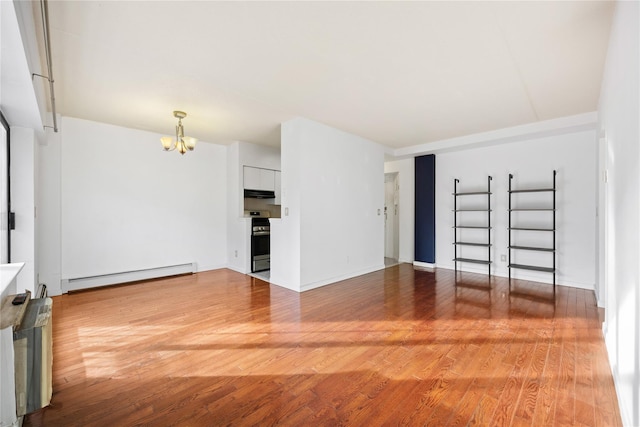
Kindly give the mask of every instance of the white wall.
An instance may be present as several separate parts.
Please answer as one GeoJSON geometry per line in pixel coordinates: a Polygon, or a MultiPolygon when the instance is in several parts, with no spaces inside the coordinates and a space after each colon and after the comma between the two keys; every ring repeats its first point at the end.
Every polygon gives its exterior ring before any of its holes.
{"type": "MultiPolygon", "coordinates": [[[[492,274],[502,276],[508,276],[507,262],[500,262],[500,255],[507,255],[508,237],[508,174],[513,173],[513,188],[536,188],[552,186],[552,171],[557,169],[557,253],[556,257],[557,283],[593,290],[595,282],[596,190],[596,142],[595,131],[584,131],[502,145],[440,154],[436,156],[436,261],[438,267],[453,268],[453,200],[452,195],[454,178],[459,178],[458,191],[486,190],[488,174],[494,177],[491,184],[492,196],[492,274]]],[[[516,262],[524,264],[550,266],[553,258],[547,253],[523,253],[519,250],[516,262]]],[[[552,274],[521,270],[512,270],[512,277],[552,283],[552,274]]],[[[537,219],[545,215],[551,219],[551,213],[520,214],[520,224],[545,225],[537,219]]],[[[540,239],[540,246],[551,245],[551,233],[525,236],[512,236],[527,239],[540,239]]],[[[463,263],[458,266],[466,271],[487,272],[486,267],[463,263]]],[[[545,198],[551,206],[550,193],[534,195],[543,204],[545,198]]],[[[483,214],[477,221],[484,223],[487,214],[483,214]]],[[[467,253],[474,249],[464,247],[467,253]]],[[[468,217],[469,223],[477,219],[468,217]]],[[[486,249],[481,248],[483,256],[486,249]]]]}
{"type": "MultiPolygon", "coordinates": [[[[43,266],[47,266],[46,276],[51,280],[68,279],[139,270],[196,261],[198,272],[226,266],[226,207],[227,199],[226,147],[205,143],[199,143],[195,150],[182,156],[176,152],[161,151],[158,134],[71,118],[63,117],[61,123],[61,147],[58,155],[56,141],[41,149],[42,179],[53,179],[42,189],[56,193],[56,173],[60,170],[60,247],[58,252],[55,244],[42,246],[43,266]],[[59,256],[61,265],[60,273],[55,267],[59,256]]],[[[42,195],[42,209],[55,215],[58,200],[42,195]]],[[[53,218],[47,221],[46,234],[55,240],[58,232],[53,218]]]]}
{"type": "Polygon", "coordinates": [[[36,141],[44,135],[36,94],[32,80],[30,66],[19,24],[15,2],[3,1],[0,5],[0,45],[2,54],[0,58],[0,106],[11,128],[11,175],[12,209],[16,214],[16,230],[11,231],[12,261],[26,263],[19,276],[17,289],[21,291],[26,289],[34,291],[37,273],[37,261],[35,243],[37,229],[35,223],[35,189],[34,184],[36,173],[36,141]]]}
{"type": "Polygon", "coordinates": [[[227,183],[229,189],[237,188],[237,191],[228,191],[227,198],[227,250],[228,268],[235,270],[242,273],[246,273],[247,253],[248,249],[246,236],[247,232],[247,220],[241,217],[242,213],[242,198],[240,194],[240,188],[242,184],[240,158],[240,143],[236,142],[227,147],[227,183]]]}
{"type": "Polygon", "coordinates": [[[36,287],[36,234],[35,217],[36,213],[35,194],[35,177],[36,159],[35,155],[36,145],[35,134],[33,129],[11,126],[11,164],[10,168],[11,182],[11,206],[15,216],[16,228],[11,233],[11,256],[12,262],[22,262],[26,263],[18,278],[18,287],[20,291],[29,290],[33,293],[36,287]]]}
{"type": "MultiPolygon", "coordinates": [[[[265,146],[244,142],[238,142],[239,146],[239,158],[241,166],[249,166],[267,169],[277,170],[281,170],[281,153],[279,148],[265,146]]],[[[240,168],[240,173],[242,176],[242,168],[240,168]]]]}
{"type": "Polygon", "coordinates": [[[282,218],[278,220],[271,220],[271,250],[270,259],[271,263],[270,282],[286,288],[301,292],[301,192],[298,180],[304,172],[301,160],[302,152],[298,127],[294,121],[290,121],[281,124],[281,208],[282,218]]]}
{"type": "Polygon", "coordinates": [[[37,187],[38,191],[37,200],[38,208],[37,223],[38,227],[37,244],[39,283],[46,284],[49,295],[58,295],[62,293],[61,284],[61,171],[61,145],[62,133],[49,133],[46,145],[38,145],[37,153],[38,161],[37,187]]]}
{"type": "Polygon", "coordinates": [[[290,245],[289,249],[272,246],[274,254],[278,249],[291,255],[299,251],[299,266],[292,262],[293,266],[277,265],[281,260],[276,257],[272,259],[272,281],[286,287],[302,291],[375,270],[384,267],[384,154],[382,146],[361,138],[306,119],[298,118],[282,124],[282,205],[283,217],[280,226],[272,227],[272,239],[286,245],[290,245]],[[283,282],[283,280],[295,280],[296,270],[300,271],[300,283],[283,282]],[[289,270],[288,274],[283,272],[284,268],[289,270]]]}
{"type": "Polygon", "coordinates": [[[413,263],[415,254],[414,247],[415,229],[414,231],[415,203],[415,158],[411,158],[401,160],[385,162],[384,167],[385,173],[398,173],[399,189],[398,193],[399,203],[399,262],[413,263]]]}
{"type": "Polygon", "coordinates": [[[605,287],[605,339],[616,386],[623,421],[625,425],[640,425],[640,203],[640,43],[640,3],[623,1],[616,4],[599,107],[601,133],[606,141],[607,149],[603,161],[608,172],[607,196],[606,253],[607,273],[605,287]]]}

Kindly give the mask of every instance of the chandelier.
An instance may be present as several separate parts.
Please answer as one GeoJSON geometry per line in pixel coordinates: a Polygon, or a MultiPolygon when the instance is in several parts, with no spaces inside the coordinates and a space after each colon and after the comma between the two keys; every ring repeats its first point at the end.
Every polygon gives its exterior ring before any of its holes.
{"type": "Polygon", "coordinates": [[[176,149],[183,155],[186,151],[193,151],[196,145],[197,139],[188,136],[184,136],[184,131],[182,123],[182,119],[188,115],[184,112],[180,111],[173,111],[173,115],[178,119],[178,123],[176,126],[176,135],[174,140],[173,137],[167,136],[161,138],[161,141],[164,151],[172,151],[176,149]]]}

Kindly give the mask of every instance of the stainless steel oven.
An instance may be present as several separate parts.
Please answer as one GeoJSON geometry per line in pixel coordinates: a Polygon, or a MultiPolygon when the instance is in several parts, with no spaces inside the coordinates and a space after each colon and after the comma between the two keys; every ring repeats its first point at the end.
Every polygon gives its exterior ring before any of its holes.
{"type": "Polygon", "coordinates": [[[270,224],[268,218],[252,218],[251,251],[252,262],[251,267],[251,272],[256,272],[268,270],[270,269],[270,224]]]}

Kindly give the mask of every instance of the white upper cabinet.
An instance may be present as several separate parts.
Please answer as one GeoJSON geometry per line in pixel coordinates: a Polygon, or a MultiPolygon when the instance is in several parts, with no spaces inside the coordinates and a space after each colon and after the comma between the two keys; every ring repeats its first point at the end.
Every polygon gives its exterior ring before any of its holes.
{"type": "Polygon", "coordinates": [[[275,171],[274,170],[244,166],[243,177],[244,189],[260,190],[275,191],[275,171]]]}
{"type": "Polygon", "coordinates": [[[243,189],[260,189],[260,169],[252,167],[244,166],[243,177],[243,189]]]}
{"type": "Polygon", "coordinates": [[[279,171],[275,171],[275,199],[274,204],[277,205],[281,205],[281,172],[279,171]]]}

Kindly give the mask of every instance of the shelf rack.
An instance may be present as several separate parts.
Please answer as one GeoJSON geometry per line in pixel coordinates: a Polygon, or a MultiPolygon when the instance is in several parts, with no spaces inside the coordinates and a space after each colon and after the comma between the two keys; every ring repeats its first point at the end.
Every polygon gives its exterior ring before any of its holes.
{"type": "Polygon", "coordinates": [[[513,189],[512,184],[513,174],[509,174],[509,185],[508,189],[509,197],[508,249],[509,290],[511,293],[511,277],[512,269],[519,269],[551,273],[553,276],[553,294],[555,299],[556,289],[556,194],[557,189],[556,184],[556,179],[557,171],[553,170],[553,186],[549,188],[513,189]],[[552,212],[552,220],[551,227],[514,226],[512,218],[513,212],[552,212]],[[547,247],[518,245],[514,245],[512,241],[512,233],[522,231],[552,233],[552,243],[551,247],[547,247]],[[518,193],[552,193],[552,203],[551,207],[514,207],[512,197],[518,193]],[[520,264],[512,263],[512,255],[513,251],[523,251],[546,252],[552,254],[552,266],[543,266],[520,264]]]}
{"type": "Polygon", "coordinates": [[[457,275],[458,269],[458,263],[470,263],[487,265],[488,275],[491,274],[491,196],[491,183],[492,177],[488,175],[487,184],[487,191],[459,192],[458,189],[459,180],[454,178],[454,192],[452,193],[454,198],[454,205],[453,209],[454,217],[454,238],[453,242],[454,248],[454,268],[457,275]],[[460,214],[469,212],[482,212],[486,213],[486,226],[476,225],[470,225],[464,222],[460,224],[458,216],[460,214]],[[481,247],[487,248],[487,259],[472,258],[459,256],[461,251],[460,246],[481,247]],[[481,198],[477,196],[486,196],[486,206],[475,207],[471,208],[458,208],[458,197],[469,197],[467,196],[481,198]],[[486,240],[480,241],[469,241],[461,240],[461,233],[458,232],[463,229],[467,229],[486,230],[486,240]]]}

